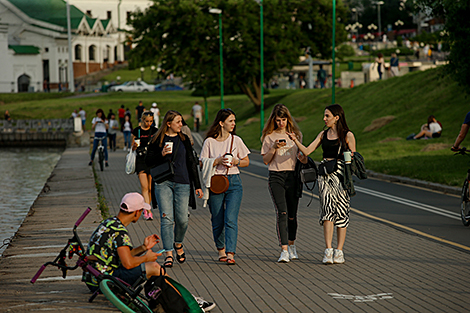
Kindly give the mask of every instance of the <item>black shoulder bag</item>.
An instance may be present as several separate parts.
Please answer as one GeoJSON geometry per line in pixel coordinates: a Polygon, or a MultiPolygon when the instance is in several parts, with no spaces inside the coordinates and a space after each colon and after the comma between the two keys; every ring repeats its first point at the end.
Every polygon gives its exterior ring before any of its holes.
{"type": "Polygon", "coordinates": [[[182,140],[178,140],[175,151],[173,151],[173,154],[171,160],[167,160],[161,164],[160,164],[156,166],[150,170],[150,173],[155,183],[159,184],[170,179],[174,177],[174,159],[175,159],[178,148],[182,140]]]}

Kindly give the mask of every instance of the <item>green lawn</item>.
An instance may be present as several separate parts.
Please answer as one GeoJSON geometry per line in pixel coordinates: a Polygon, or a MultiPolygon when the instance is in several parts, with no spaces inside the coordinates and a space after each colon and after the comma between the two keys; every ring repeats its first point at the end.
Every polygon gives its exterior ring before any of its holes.
{"type": "MultiPolygon", "coordinates": [[[[337,89],[336,102],[342,105],[345,110],[348,123],[357,140],[357,149],[364,157],[368,168],[378,172],[415,178],[459,187],[469,163],[466,157],[454,155],[449,149],[458,133],[465,115],[470,109],[468,102],[462,89],[449,79],[440,78],[439,70],[429,70],[424,72],[414,72],[404,76],[359,86],[353,89],[337,89]],[[406,141],[405,138],[411,133],[417,133],[429,114],[434,114],[443,125],[442,138],[429,140],[406,141]],[[381,128],[370,132],[363,131],[373,120],[386,116],[395,116],[394,120],[381,128]],[[438,149],[424,152],[424,148],[438,149]],[[441,144],[439,148],[432,144],[441,144]]],[[[107,113],[111,108],[115,113],[121,104],[131,109],[133,114],[140,99],[148,109],[152,102],[157,102],[163,115],[168,109],[176,109],[186,116],[188,124],[192,124],[190,113],[192,106],[196,100],[204,107],[204,99],[190,96],[190,91],[173,92],[131,93],[110,93],[95,97],[30,100],[6,103],[2,105],[2,110],[9,110],[13,119],[36,118],[68,118],[73,110],[82,107],[88,112],[88,127],[96,109],[101,108],[107,113]]],[[[280,102],[288,106],[293,116],[299,120],[299,125],[304,135],[304,143],[309,144],[323,127],[322,117],[325,106],[331,103],[331,89],[318,90],[275,90],[265,97],[265,119],[269,117],[273,104],[280,102]]],[[[259,114],[245,95],[224,96],[225,107],[232,108],[237,114],[237,132],[251,149],[260,149],[260,124],[257,120],[245,126],[246,121],[251,117],[259,118],[259,114]]],[[[220,107],[220,97],[209,97],[208,101],[209,123],[220,107]]],[[[316,151],[311,156],[316,160],[321,160],[321,151],[316,151]]],[[[202,129],[206,127],[203,120],[202,129]]]]}

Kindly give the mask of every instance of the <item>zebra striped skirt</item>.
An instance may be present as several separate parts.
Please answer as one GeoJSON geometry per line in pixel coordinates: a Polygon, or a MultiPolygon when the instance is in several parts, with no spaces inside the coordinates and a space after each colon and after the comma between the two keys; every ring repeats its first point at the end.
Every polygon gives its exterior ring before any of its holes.
{"type": "Polygon", "coordinates": [[[343,177],[344,162],[342,160],[338,160],[338,167],[337,171],[329,175],[318,177],[318,181],[320,204],[320,225],[323,225],[324,220],[331,221],[336,227],[346,227],[349,225],[350,199],[348,192],[343,187],[341,181],[343,177]]]}

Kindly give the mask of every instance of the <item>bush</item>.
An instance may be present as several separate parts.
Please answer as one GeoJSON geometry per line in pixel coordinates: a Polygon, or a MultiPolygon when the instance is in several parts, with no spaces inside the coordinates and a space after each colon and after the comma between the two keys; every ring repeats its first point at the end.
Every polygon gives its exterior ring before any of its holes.
{"type": "Polygon", "coordinates": [[[396,53],[397,49],[401,52],[398,53],[398,55],[413,55],[414,53],[415,52],[411,49],[405,47],[401,47],[399,48],[391,48],[379,50],[373,50],[370,52],[372,56],[377,56],[379,52],[380,53],[381,53],[385,56],[391,56],[392,53],[396,53]]]}
{"type": "Polygon", "coordinates": [[[355,56],[355,52],[353,48],[350,45],[344,44],[337,48],[336,55],[336,57],[342,60],[346,57],[351,57],[355,56]]]}

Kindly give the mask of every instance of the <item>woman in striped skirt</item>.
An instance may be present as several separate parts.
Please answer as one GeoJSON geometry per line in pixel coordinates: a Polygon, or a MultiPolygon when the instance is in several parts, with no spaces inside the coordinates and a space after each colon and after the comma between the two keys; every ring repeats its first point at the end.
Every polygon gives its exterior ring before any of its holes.
{"type": "Polygon", "coordinates": [[[294,134],[289,133],[289,137],[293,140],[299,148],[306,156],[314,152],[321,144],[323,152],[323,163],[327,161],[336,159],[337,169],[330,174],[320,175],[318,179],[319,186],[320,206],[320,223],[323,227],[326,248],[323,260],[323,264],[344,263],[345,261],[343,251],[346,235],[346,231],[349,224],[350,198],[348,193],[343,187],[341,182],[344,168],[344,151],[350,150],[352,155],[356,150],[356,143],[354,135],[349,129],[347,125],[344,112],[341,106],[336,103],[325,108],[323,119],[325,123],[325,129],[319,133],[315,140],[307,147],[304,146],[299,142],[294,134]],[[333,234],[335,226],[337,230],[337,249],[333,250],[332,245],[333,234]]]}

